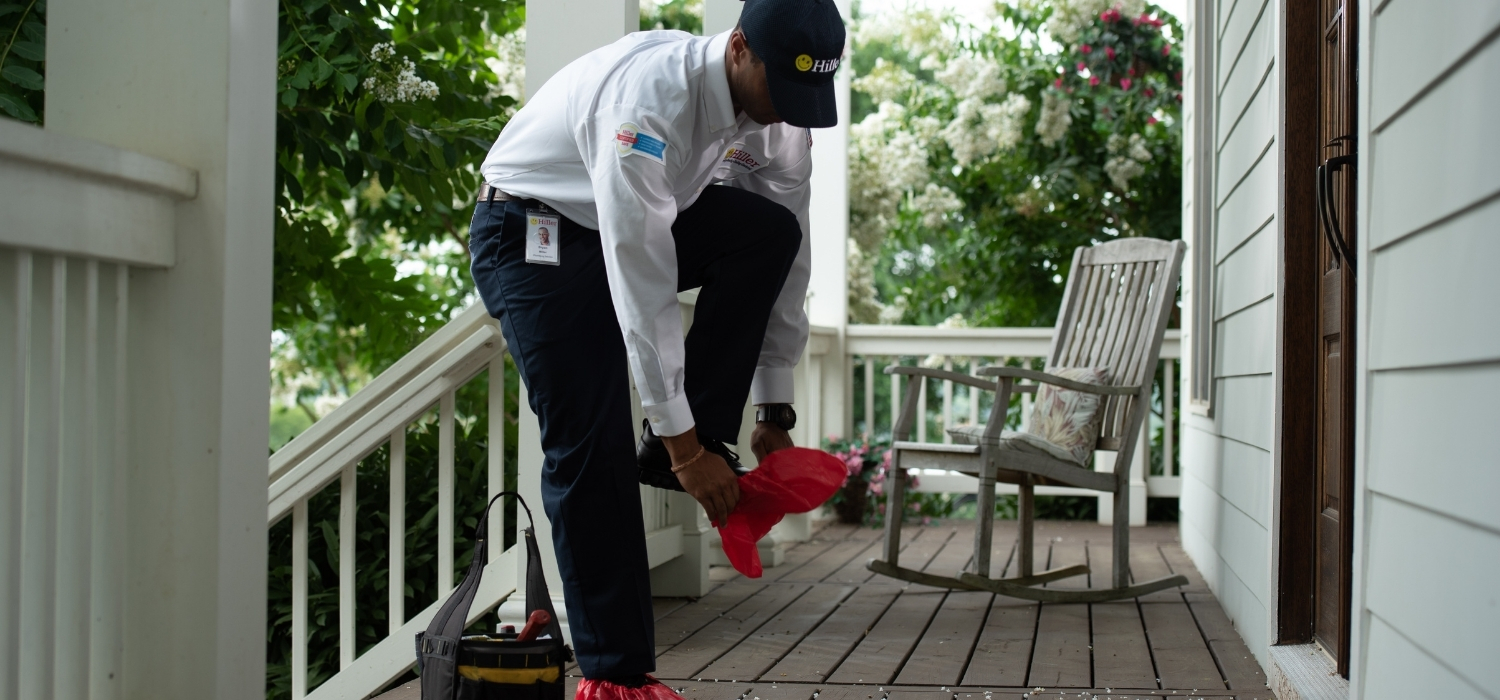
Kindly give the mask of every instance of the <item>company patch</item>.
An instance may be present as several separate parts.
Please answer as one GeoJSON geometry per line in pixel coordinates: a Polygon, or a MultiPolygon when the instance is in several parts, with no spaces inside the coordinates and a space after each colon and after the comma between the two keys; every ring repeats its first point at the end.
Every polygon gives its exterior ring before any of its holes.
{"type": "Polygon", "coordinates": [[[765,165],[760,162],[749,152],[743,149],[730,147],[726,152],[721,162],[737,165],[748,170],[755,170],[765,165]]]}
{"type": "Polygon", "coordinates": [[[622,124],[617,130],[615,137],[615,146],[617,151],[621,156],[633,154],[641,155],[658,162],[664,162],[664,154],[667,144],[664,140],[652,134],[640,130],[636,124],[627,122],[622,124]]]}

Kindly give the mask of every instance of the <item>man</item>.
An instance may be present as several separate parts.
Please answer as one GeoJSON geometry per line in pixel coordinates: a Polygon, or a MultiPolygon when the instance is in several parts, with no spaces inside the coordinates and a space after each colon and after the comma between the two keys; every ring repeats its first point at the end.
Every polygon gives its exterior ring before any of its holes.
{"type": "Polygon", "coordinates": [[[758,457],[790,445],[792,370],[807,341],[807,321],[802,308],[809,275],[810,128],[836,124],[832,81],[845,45],[844,27],[832,0],[747,0],[737,29],[710,38],[665,31],[635,33],[580,58],[551,78],[505,128],[482,166],[485,185],[471,225],[472,273],[488,311],[499,320],[541,426],[544,508],[551,522],[574,643],[584,677],[639,688],[655,666],[650,586],[637,482],[686,490],[715,522],[723,522],[740,497],[735,475],[745,470],[724,443],[737,443],[747,393],[759,409],[750,447],[758,457]],[[647,423],[637,446],[631,424],[627,365],[639,392],[647,423]],[[676,292],[701,287],[689,336],[684,340],[676,292]],[[550,229],[548,252],[538,244],[540,226],[550,229]]]}

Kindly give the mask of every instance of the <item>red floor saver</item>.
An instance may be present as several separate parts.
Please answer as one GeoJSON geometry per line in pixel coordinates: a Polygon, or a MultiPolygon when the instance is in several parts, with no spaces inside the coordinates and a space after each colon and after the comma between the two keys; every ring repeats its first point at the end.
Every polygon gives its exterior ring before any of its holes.
{"type": "Polygon", "coordinates": [[[741,498],[734,510],[719,528],[725,554],[737,571],[750,578],[759,578],[763,571],[757,544],[786,514],[808,512],[826,502],[842,485],[848,476],[848,469],[840,460],[821,450],[794,447],[776,451],[761,461],[758,467],[739,480],[741,498]]]}
{"type": "Polygon", "coordinates": [[[587,679],[581,679],[576,690],[575,700],[683,700],[682,696],[675,692],[669,687],[649,675],[649,682],[637,688],[632,688],[612,682],[587,679]]]}

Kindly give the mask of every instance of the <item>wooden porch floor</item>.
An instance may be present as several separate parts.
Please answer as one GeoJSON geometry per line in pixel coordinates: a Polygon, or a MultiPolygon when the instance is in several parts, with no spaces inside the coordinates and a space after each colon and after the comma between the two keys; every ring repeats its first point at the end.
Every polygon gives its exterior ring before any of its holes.
{"type": "MultiPolygon", "coordinates": [[[[1176,526],[1132,528],[1132,575],[1143,580],[1183,572],[1191,585],[1129,601],[1095,604],[1041,604],[982,592],[950,591],[896,581],[869,573],[864,563],[878,552],[880,531],[832,524],[787,552],[786,562],[753,581],[727,569],[714,569],[717,587],[701,599],[656,599],[657,676],[690,700],[964,700],[1191,698],[1271,700],[1263,672],[1178,544],[1176,526]]],[[[1109,527],[1085,523],[1048,521],[1038,524],[1036,560],[1043,569],[1086,562],[1094,573],[1050,584],[1059,587],[1107,586],[1111,556],[1109,527]]],[[[971,555],[974,521],[956,521],[906,528],[902,565],[942,573],[957,571],[971,555]]],[[[1015,522],[997,524],[995,561],[1014,566],[1015,522]]],[[[392,700],[418,696],[405,686],[382,697],[392,700]]]]}

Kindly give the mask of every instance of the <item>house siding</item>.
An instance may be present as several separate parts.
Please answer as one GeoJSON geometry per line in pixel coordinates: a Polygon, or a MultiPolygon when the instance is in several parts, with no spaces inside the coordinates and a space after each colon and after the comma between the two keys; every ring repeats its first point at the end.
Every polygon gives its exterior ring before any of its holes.
{"type": "Polygon", "coordinates": [[[1500,285],[1492,266],[1500,259],[1500,150],[1492,134],[1500,103],[1500,6],[1493,2],[1393,0],[1362,9],[1361,216],[1359,307],[1361,311],[1358,356],[1356,479],[1358,483],[1353,687],[1360,698],[1414,697],[1491,698],[1500,681],[1493,630],[1500,628],[1500,518],[1492,497],[1500,485],[1500,466],[1486,439],[1494,431],[1495,397],[1500,394],[1500,328],[1494,308],[1500,285]]]}
{"type": "MultiPolygon", "coordinates": [[[[1199,154],[1189,164],[1185,181],[1192,180],[1202,167],[1202,176],[1212,178],[1211,201],[1194,203],[1195,186],[1184,184],[1188,244],[1213,246],[1205,259],[1213,261],[1212,287],[1204,290],[1184,288],[1184,304],[1209,304],[1211,329],[1187,328],[1186,333],[1211,333],[1213,356],[1189,360],[1211,363],[1212,414],[1194,414],[1191,404],[1184,407],[1182,454],[1181,538],[1184,546],[1260,664],[1266,665],[1270,640],[1272,489],[1271,449],[1274,437],[1275,364],[1279,164],[1277,148],[1278,116],[1282,110],[1276,55],[1280,7],[1270,0],[1198,0],[1188,21],[1189,45],[1204,46],[1194,41],[1199,30],[1212,31],[1212,80],[1184,80],[1191,85],[1212,85],[1215,94],[1185,98],[1185,123],[1193,123],[1204,101],[1212,100],[1211,158],[1199,154]],[[1213,208],[1206,230],[1192,230],[1194,206],[1213,208]],[[1214,7],[1217,21],[1198,23],[1203,8],[1214,7]]],[[[1189,55],[1186,73],[1191,78],[1203,61],[1189,55]]]]}

